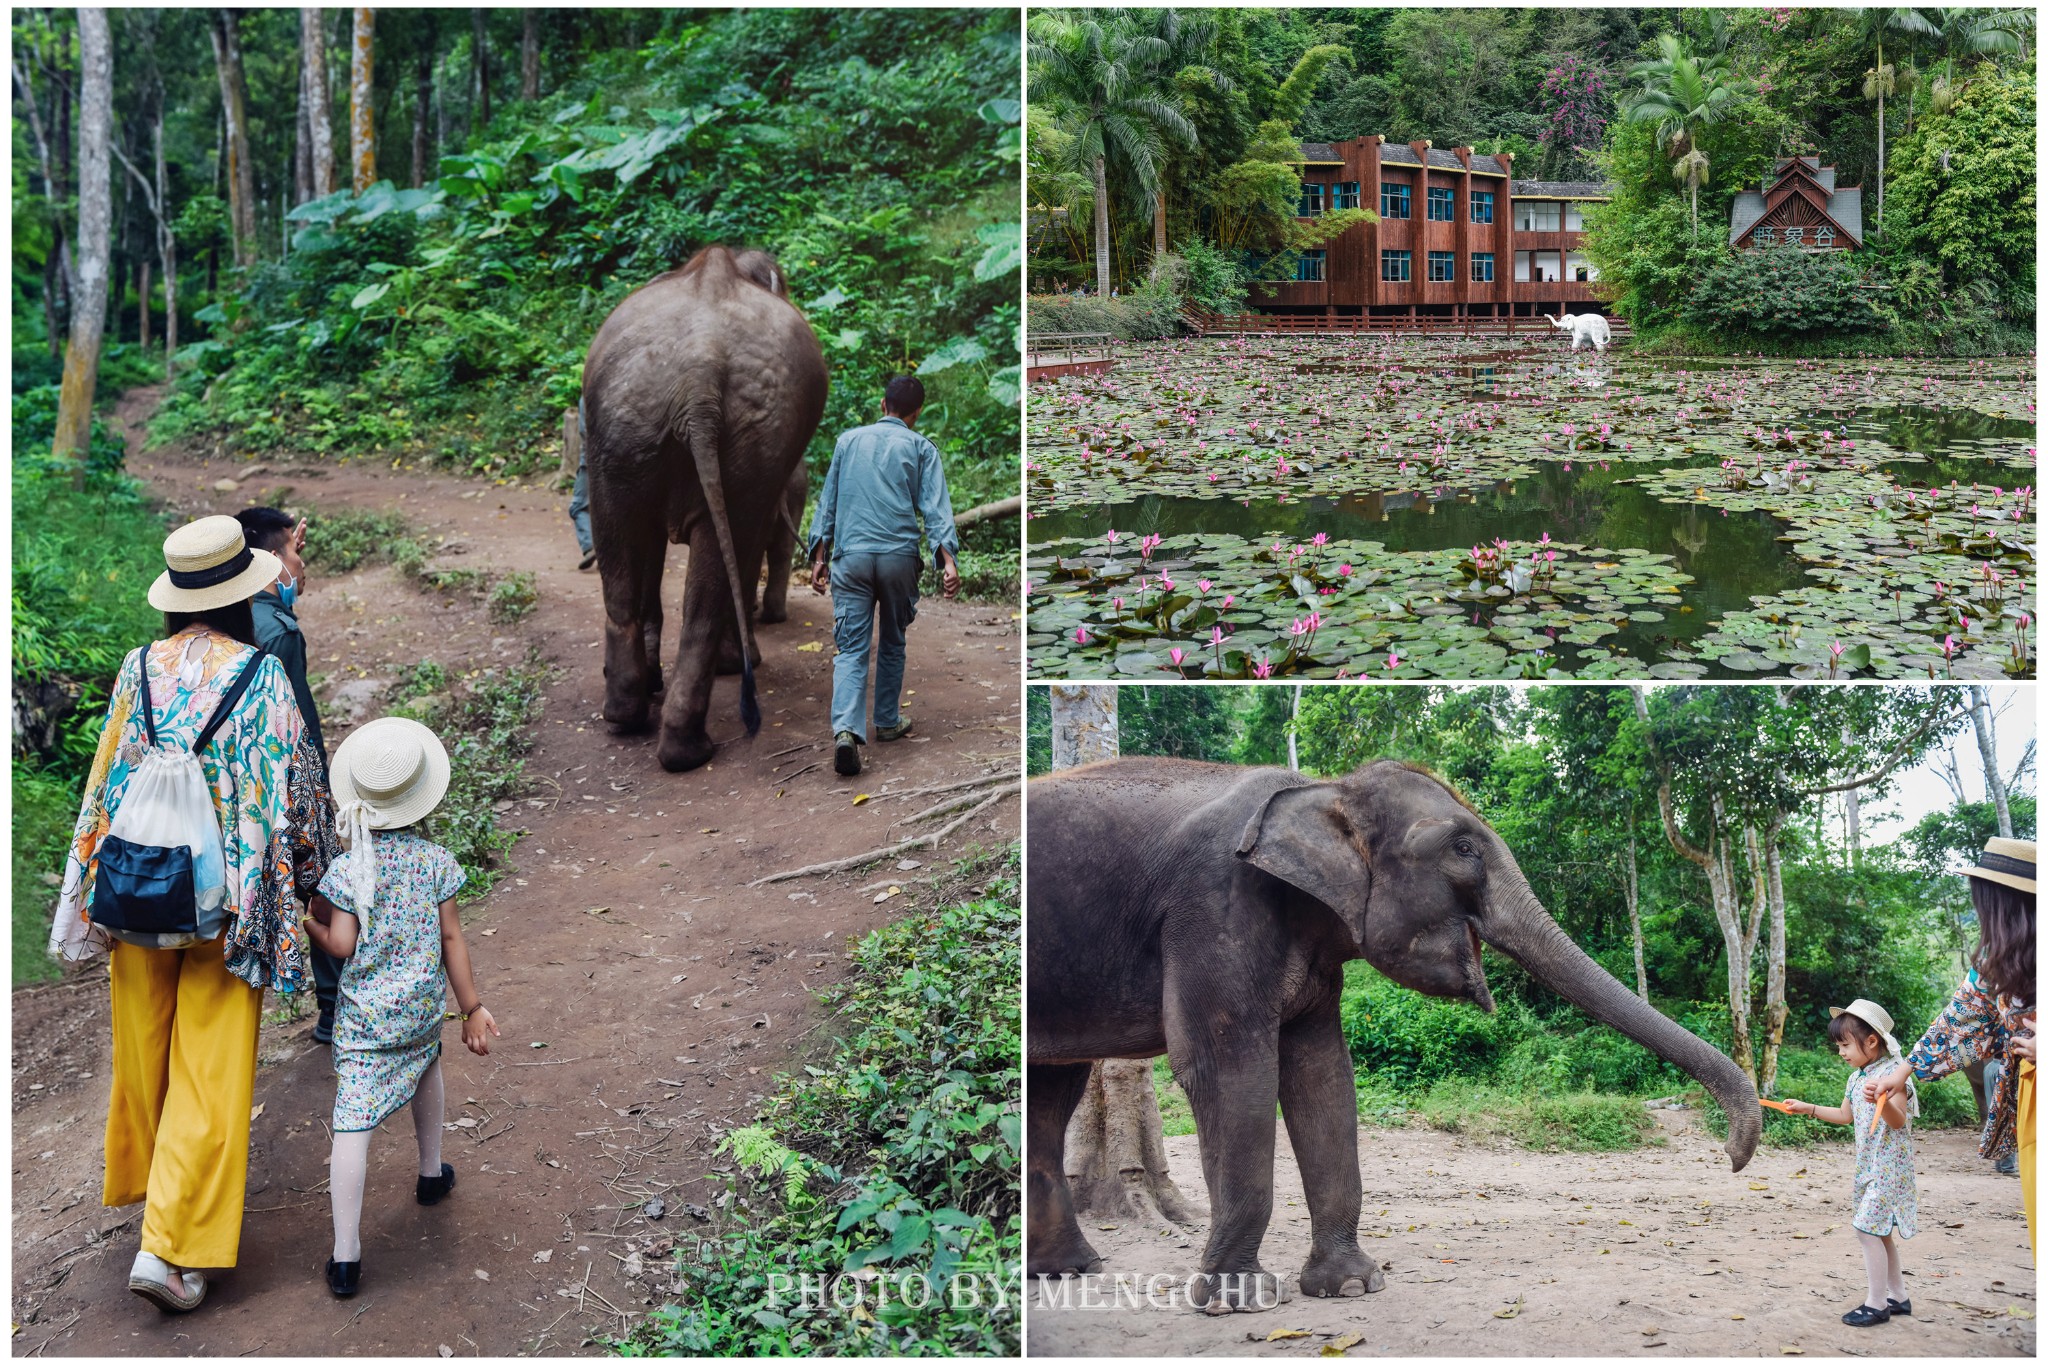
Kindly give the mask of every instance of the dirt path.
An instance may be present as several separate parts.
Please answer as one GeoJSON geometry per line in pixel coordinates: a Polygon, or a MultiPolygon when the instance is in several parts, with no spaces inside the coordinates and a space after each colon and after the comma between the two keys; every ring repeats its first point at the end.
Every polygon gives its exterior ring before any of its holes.
{"type": "MultiPolygon", "coordinates": [[[[1731,1175],[1717,1142],[1675,1112],[1659,1112],[1667,1144],[1616,1154],[1545,1154],[1475,1143],[1422,1127],[1364,1130],[1360,1146],[1366,1202],[1362,1241],[1385,1265],[1386,1290],[1360,1299],[1291,1299],[1269,1312],[1208,1319],[1183,1307],[1027,1308],[1027,1344],[1031,1355],[1316,1357],[1333,1339],[1356,1338],[1349,1355],[1705,1356],[1858,1355],[1919,1356],[2034,1355],[2035,1277],[2015,1178],[1995,1175],[1967,1134],[1945,1129],[1919,1140],[1920,1233],[1902,1246],[1913,1317],[1866,1330],[1842,1326],[1838,1317],[1862,1299],[1864,1271],[1847,1218],[1855,1157],[1845,1146],[1761,1150],[1741,1175],[1731,1175]],[[1275,1330],[1307,1333],[1268,1342],[1275,1330]]],[[[1087,1223],[1084,1229],[1111,1272],[1185,1283],[1203,1239],[1087,1223]]],[[[1302,1183],[1281,1127],[1275,1214],[1264,1243],[1263,1264],[1291,1280],[1307,1256],[1309,1224],[1302,1183]]],[[[1203,1191],[1196,1137],[1168,1138],[1171,1174],[1185,1192],[1203,1191]]]]}
{"type": "MultiPolygon", "coordinates": [[[[355,463],[272,468],[225,492],[213,485],[246,465],[189,451],[135,452],[137,427],[158,395],[145,389],[121,401],[135,471],[182,516],[236,510],[290,484],[289,504],[318,514],[340,508],[394,510],[449,547],[443,562],[535,574],[540,604],[517,628],[493,623],[476,600],[418,591],[385,567],[312,583],[301,608],[330,748],[349,732],[346,709],[327,706],[337,684],[391,679],[399,666],[433,657],[455,672],[522,660],[532,645],[557,669],[528,766],[537,790],[500,820],[523,830],[507,880],[464,916],[481,988],[506,1034],[488,1059],[448,1047],[446,1156],[461,1177],[453,1198],[430,1211],[411,1201],[415,1159],[409,1114],[394,1116],[374,1142],[364,1220],[364,1292],[348,1303],[331,1298],[321,1277],[331,1235],[324,1181],[333,1085],[327,1050],[310,1042],[310,1018],[267,1025],[261,1042],[248,1203],[239,1268],[218,1278],[202,1311],[164,1318],[124,1288],[142,1210],[98,1205],[108,1065],[104,969],[14,995],[13,1348],[16,1354],[388,1355],[578,1353],[657,1301],[667,1247],[702,1227],[686,1206],[706,1204],[718,1133],[744,1120],[799,1048],[824,1046],[813,991],[845,974],[842,945],[933,893],[910,880],[893,904],[875,904],[878,870],[746,890],[744,883],[769,872],[868,851],[918,831],[893,825],[931,803],[883,798],[1019,764],[1018,627],[1011,608],[926,600],[911,634],[908,708],[919,728],[909,741],[869,748],[870,771],[849,782],[831,773],[827,719],[831,658],[828,600],[796,589],[789,622],[761,629],[764,730],[748,742],[738,721],[736,679],[718,681],[712,736],[733,741],[706,769],[670,776],[654,762],[651,738],[613,739],[599,720],[601,610],[597,575],[577,572],[564,493],[355,463]],[[640,1212],[658,1194],[670,1211],[658,1222],[640,1212]]],[[[974,843],[994,848],[1016,837],[1019,803],[1006,798],[922,858],[921,877],[974,843]]],[[[683,551],[673,549],[666,600],[679,602],[683,551]]]]}

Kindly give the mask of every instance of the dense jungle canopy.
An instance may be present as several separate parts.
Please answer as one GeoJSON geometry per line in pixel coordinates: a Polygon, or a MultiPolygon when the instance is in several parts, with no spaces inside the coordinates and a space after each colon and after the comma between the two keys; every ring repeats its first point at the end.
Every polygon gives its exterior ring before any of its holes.
{"type": "Polygon", "coordinates": [[[1588,244],[1615,312],[1654,332],[1724,343],[1849,335],[1894,349],[2025,347],[2034,314],[2034,20],[2030,9],[1651,9],[1556,7],[1459,9],[1037,10],[1030,23],[1029,268],[1036,309],[1058,308],[1059,330],[1168,335],[1183,298],[1222,312],[1242,308],[1252,281],[1291,277],[1297,253],[1346,225],[1333,216],[1297,220],[1299,143],[1377,135],[1514,154],[1517,177],[1609,182],[1613,204],[1589,216],[1588,244]],[[1808,254],[1795,281],[1738,266],[1726,244],[1732,196],[1756,188],[1777,157],[1817,154],[1843,185],[1864,185],[1868,251],[1808,254]],[[1784,308],[1787,291],[1864,300],[1866,307],[1784,308]],[[1097,295],[1085,303],[1048,297],[1073,286],[1097,295]]]}

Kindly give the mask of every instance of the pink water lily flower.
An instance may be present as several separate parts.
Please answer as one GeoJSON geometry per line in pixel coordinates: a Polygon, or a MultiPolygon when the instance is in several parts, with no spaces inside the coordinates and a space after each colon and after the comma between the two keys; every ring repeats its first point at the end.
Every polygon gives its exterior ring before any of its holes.
{"type": "Polygon", "coordinates": [[[1177,646],[1170,649],[1169,653],[1172,660],[1177,667],[1182,663],[1184,656],[1184,650],[1177,646]]]}
{"type": "Polygon", "coordinates": [[[1211,589],[1212,585],[1211,580],[1205,579],[1197,579],[1197,586],[1204,595],[1211,589]]]}
{"type": "Polygon", "coordinates": [[[1089,638],[1085,626],[1076,627],[1075,636],[1075,643],[1084,645],[1089,642],[1089,638]]]}
{"type": "Polygon", "coordinates": [[[1350,564],[1346,563],[1340,565],[1338,569],[1338,576],[1348,578],[1355,572],[1350,564]]]}

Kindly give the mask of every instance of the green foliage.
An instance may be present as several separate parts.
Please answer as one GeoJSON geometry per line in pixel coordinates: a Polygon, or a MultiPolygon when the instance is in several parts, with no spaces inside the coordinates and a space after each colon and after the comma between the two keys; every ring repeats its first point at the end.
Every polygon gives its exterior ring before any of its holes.
{"type": "Polygon", "coordinates": [[[308,567],[327,575],[349,573],[366,563],[386,562],[392,555],[396,544],[408,536],[408,525],[397,513],[340,509],[309,519],[303,556],[308,567]]]}
{"type": "Polygon", "coordinates": [[[1866,261],[1847,251],[1809,251],[1793,244],[1748,251],[1720,253],[1695,285],[1685,307],[1686,320],[1703,329],[1777,336],[1862,331],[1881,327],[1884,320],[1866,261]]]}
{"type": "Polygon", "coordinates": [[[509,574],[493,583],[486,593],[489,614],[493,620],[505,623],[515,622],[529,615],[538,604],[538,591],[534,576],[531,572],[520,571],[509,574]]]}
{"type": "Polygon", "coordinates": [[[825,997],[848,1031],[828,1060],[783,1077],[756,1122],[728,1135],[740,1168],[719,1200],[718,1228],[677,1254],[680,1301],[655,1309],[616,1350],[625,1355],[1015,1355],[1020,1348],[1020,1038],[1016,986],[1021,966],[1017,850],[957,867],[952,884],[979,888],[980,898],[917,914],[867,935],[853,951],[853,976],[825,997]],[[859,1272],[868,1286],[869,1317],[796,1296],[789,1286],[801,1275],[834,1282],[859,1272]],[[955,1275],[981,1277],[979,1305],[947,1292],[955,1275]],[[876,1306],[874,1288],[889,1285],[889,1306],[876,1306]],[[1004,1306],[993,1303],[996,1281],[1003,1287],[1004,1306]]]}
{"type": "Polygon", "coordinates": [[[1033,295],[1029,301],[1031,330],[1034,336],[1107,333],[1124,340],[1154,340],[1177,335],[1181,327],[1181,295],[1170,279],[1163,281],[1148,280],[1126,295],[1110,297],[1098,295],[1033,295]]]}
{"type": "Polygon", "coordinates": [[[12,957],[14,986],[58,977],[59,964],[47,954],[47,944],[59,887],[48,879],[61,880],[82,793],[82,779],[67,779],[17,757],[11,772],[12,957]]]}
{"type": "Polygon", "coordinates": [[[1466,1136],[1504,1138],[1532,1151],[1618,1151],[1646,1145],[1657,1127],[1638,1098],[1590,1093],[1564,1094],[1506,1091],[1474,1084],[1466,1079],[1448,1078],[1433,1085],[1420,1098],[1416,1111],[1429,1127],[1466,1136]]]}

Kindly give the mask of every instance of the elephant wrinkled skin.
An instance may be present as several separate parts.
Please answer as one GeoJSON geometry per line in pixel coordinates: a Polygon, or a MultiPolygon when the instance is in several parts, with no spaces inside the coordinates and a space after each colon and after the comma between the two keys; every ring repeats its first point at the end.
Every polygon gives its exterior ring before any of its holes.
{"type": "Polygon", "coordinates": [[[1276,1104],[1284,1117],[1310,1209],[1312,1251],[1299,1277],[1303,1293],[1322,1296],[1378,1291],[1384,1278],[1357,1242],[1361,1200],[1354,1069],[1338,1019],[1344,962],[1360,956],[1401,986],[1494,1008],[1481,963],[1482,940],[1515,959],[1537,980],[1698,1078],[1730,1115],[1728,1154],[1739,1171],[1760,1137],[1760,1110],[1750,1081],[1729,1059],[1640,1000],[1572,944],[1536,899],[1502,839],[1438,778],[1401,762],[1375,761],[1340,779],[1313,782],[1284,769],[1245,768],[1161,758],[1131,758],[1068,769],[1034,780],[1029,789],[1027,1036],[1028,1087],[1027,1264],[1030,1275],[1094,1270],[1102,1262],[1080,1231],[1064,1170],[1064,1134],[1094,1059],[1167,1057],[1194,1111],[1212,1220],[1194,1291],[1211,1311],[1273,1304],[1277,1280],[1258,1263],[1272,1209],[1276,1104]]]}
{"type": "MultiPolygon", "coordinates": [[[[704,722],[721,656],[742,673],[741,713],[749,735],[759,731],[752,610],[765,552],[793,544],[802,501],[803,453],[823,414],[828,378],[821,349],[807,322],[788,299],[785,277],[768,254],[713,246],[633,292],[606,319],[591,344],[583,374],[591,513],[606,611],[604,719],[622,733],[646,729],[652,697],[660,691],[661,582],[668,541],[689,545],[678,658],[663,703],[657,756],[670,772],[696,768],[714,753],[704,722]]],[[[790,553],[773,564],[762,620],[782,619],[790,553]]]]}

